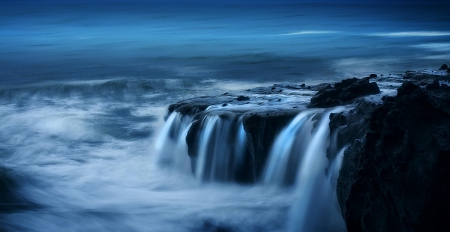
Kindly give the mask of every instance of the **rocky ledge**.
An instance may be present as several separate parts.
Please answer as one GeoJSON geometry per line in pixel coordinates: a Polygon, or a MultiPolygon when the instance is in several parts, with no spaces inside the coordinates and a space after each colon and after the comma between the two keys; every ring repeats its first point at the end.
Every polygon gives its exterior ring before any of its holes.
{"type": "Polygon", "coordinates": [[[249,145],[246,152],[245,171],[241,172],[236,180],[242,182],[254,182],[259,180],[275,135],[293,119],[297,113],[309,108],[345,105],[354,109],[330,115],[330,130],[337,133],[337,148],[347,147],[337,183],[337,196],[348,231],[435,231],[450,230],[445,220],[450,213],[450,118],[450,93],[448,67],[443,66],[439,71],[408,72],[399,76],[382,76],[373,75],[361,79],[353,78],[334,83],[311,86],[301,85],[278,85],[247,90],[245,95],[235,95],[227,93],[220,96],[193,98],[169,106],[169,113],[176,112],[193,117],[194,121],[187,137],[190,158],[196,159],[194,141],[198,133],[200,120],[207,112],[208,107],[220,108],[221,118],[236,114],[242,119],[249,145]]]}
{"type": "Polygon", "coordinates": [[[369,83],[369,77],[362,79],[352,78],[335,83],[306,86],[305,84],[299,85],[282,85],[276,84],[270,87],[260,87],[246,90],[244,95],[238,95],[227,93],[217,96],[206,96],[189,99],[178,102],[169,106],[169,114],[176,112],[193,118],[186,140],[188,147],[188,153],[192,160],[192,167],[194,174],[200,148],[199,141],[201,136],[203,119],[208,115],[217,115],[221,118],[237,123],[240,117],[247,139],[247,146],[243,168],[236,175],[222,179],[246,183],[259,181],[264,171],[271,147],[276,137],[298,113],[308,108],[326,105],[330,106],[343,105],[361,101],[364,96],[380,93],[377,83],[373,82],[369,83]],[[314,103],[310,102],[311,97],[318,100],[314,103]]]}

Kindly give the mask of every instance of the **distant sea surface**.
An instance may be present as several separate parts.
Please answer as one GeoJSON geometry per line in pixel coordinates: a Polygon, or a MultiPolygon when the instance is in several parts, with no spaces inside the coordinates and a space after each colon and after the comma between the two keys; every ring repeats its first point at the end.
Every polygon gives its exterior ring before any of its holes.
{"type": "Polygon", "coordinates": [[[199,184],[190,174],[160,167],[154,161],[154,144],[169,104],[189,97],[218,94],[277,83],[315,83],[371,74],[397,74],[409,70],[436,69],[443,63],[450,63],[450,15],[447,7],[437,6],[297,5],[134,5],[124,4],[44,5],[2,4],[0,8],[0,155],[1,193],[9,196],[0,201],[0,230],[13,231],[213,231],[218,228],[229,228],[233,231],[282,231],[286,229],[287,214],[295,196],[290,188],[268,188],[259,184],[246,186],[230,183],[199,184]],[[18,205],[5,199],[22,199],[18,205]]]}

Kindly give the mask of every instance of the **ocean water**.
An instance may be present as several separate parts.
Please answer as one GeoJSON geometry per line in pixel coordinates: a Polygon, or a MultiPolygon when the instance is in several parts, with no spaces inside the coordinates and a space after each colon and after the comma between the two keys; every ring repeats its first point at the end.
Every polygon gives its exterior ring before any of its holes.
{"type": "Polygon", "coordinates": [[[443,6],[290,5],[217,5],[85,4],[45,5],[1,4],[0,11],[0,178],[0,230],[9,231],[284,231],[288,229],[289,213],[296,198],[296,191],[288,187],[269,187],[261,183],[246,185],[234,183],[200,183],[190,172],[159,166],[155,159],[155,143],[163,125],[168,105],[185,98],[207,95],[216,95],[228,91],[237,93],[248,88],[283,83],[315,83],[371,74],[397,74],[407,70],[436,69],[443,63],[450,63],[450,16],[443,6]]]}

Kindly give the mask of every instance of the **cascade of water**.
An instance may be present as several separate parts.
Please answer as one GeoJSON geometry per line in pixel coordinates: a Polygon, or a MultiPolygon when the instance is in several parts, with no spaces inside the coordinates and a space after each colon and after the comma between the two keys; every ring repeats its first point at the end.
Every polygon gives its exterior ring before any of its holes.
{"type": "Polygon", "coordinates": [[[271,150],[264,174],[263,179],[263,184],[274,184],[278,185],[285,184],[292,184],[293,179],[296,175],[301,155],[302,155],[311,138],[312,123],[312,119],[320,110],[315,109],[313,110],[305,110],[295,117],[292,121],[277,137],[271,150]]]}
{"type": "Polygon", "coordinates": [[[205,116],[201,123],[197,154],[195,154],[196,159],[196,171],[195,175],[198,180],[205,181],[210,181],[214,180],[219,181],[223,181],[234,180],[242,168],[245,159],[246,147],[246,137],[241,118],[237,119],[228,117],[222,118],[217,115],[212,116],[205,116]]]}
{"type": "Polygon", "coordinates": [[[332,162],[329,168],[326,152],[329,144],[329,115],[332,113],[342,111],[344,107],[339,107],[325,113],[322,117],[301,161],[296,181],[296,191],[297,198],[292,207],[290,214],[289,231],[345,231],[345,224],[343,220],[336,200],[335,189],[335,183],[331,183],[331,175],[335,177],[340,164],[340,162],[332,162]],[[325,171],[327,167],[331,170],[327,174],[325,171]]]}
{"type": "Polygon", "coordinates": [[[168,118],[161,131],[156,141],[155,145],[156,155],[155,160],[159,165],[168,166],[172,166],[181,171],[190,172],[191,170],[190,157],[189,159],[187,145],[185,139],[188,132],[192,124],[192,118],[188,116],[184,116],[177,112],[173,112],[168,118]]]}

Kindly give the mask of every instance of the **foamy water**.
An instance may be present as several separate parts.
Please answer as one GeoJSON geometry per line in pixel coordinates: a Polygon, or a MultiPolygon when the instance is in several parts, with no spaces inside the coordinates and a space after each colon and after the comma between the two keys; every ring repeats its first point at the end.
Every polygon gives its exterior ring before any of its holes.
{"type": "MultiPolygon", "coordinates": [[[[3,192],[24,200],[12,205],[1,202],[0,230],[13,231],[217,231],[282,231],[298,227],[289,216],[306,209],[298,203],[299,195],[312,194],[277,184],[242,185],[232,182],[202,182],[198,180],[204,173],[190,173],[188,156],[174,166],[157,164],[157,150],[173,150],[173,154],[186,153],[186,146],[170,144],[158,144],[158,134],[162,133],[167,106],[182,99],[206,95],[219,95],[228,91],[239,93],[248,88],[271,85],[275,83],[314,83],[376,73],[397,73],[412,69],[434,68],[449,61],[448,13],[437,8],[405,7],[401,11],[387,6],[367,8],[352,6],[223,6],[103,5],[45,6],[1,5],[0,10],[0,169],[2,175],[12,181],[1,185],[3,192]]],[[[281,102],[286,105],[307,104],[311,91],[302,96],[287,91],[281,102]]],[[[250,107],[272,107],[266,105],[230,106],[244,112],[250,107]]],[[[286,166],[282,158],[269,173],[286,166]]],[[[266,96],[263,102],[270,102],[276,96],[266,96]]],[[[285,155],[293,155],[294,151],[286,148],[285,155]]],[[[393,90],[385,89],[386,94],[396,94],[393,90]]],[[[277,176],[266,180],[283,179],[277,176]]]]}

